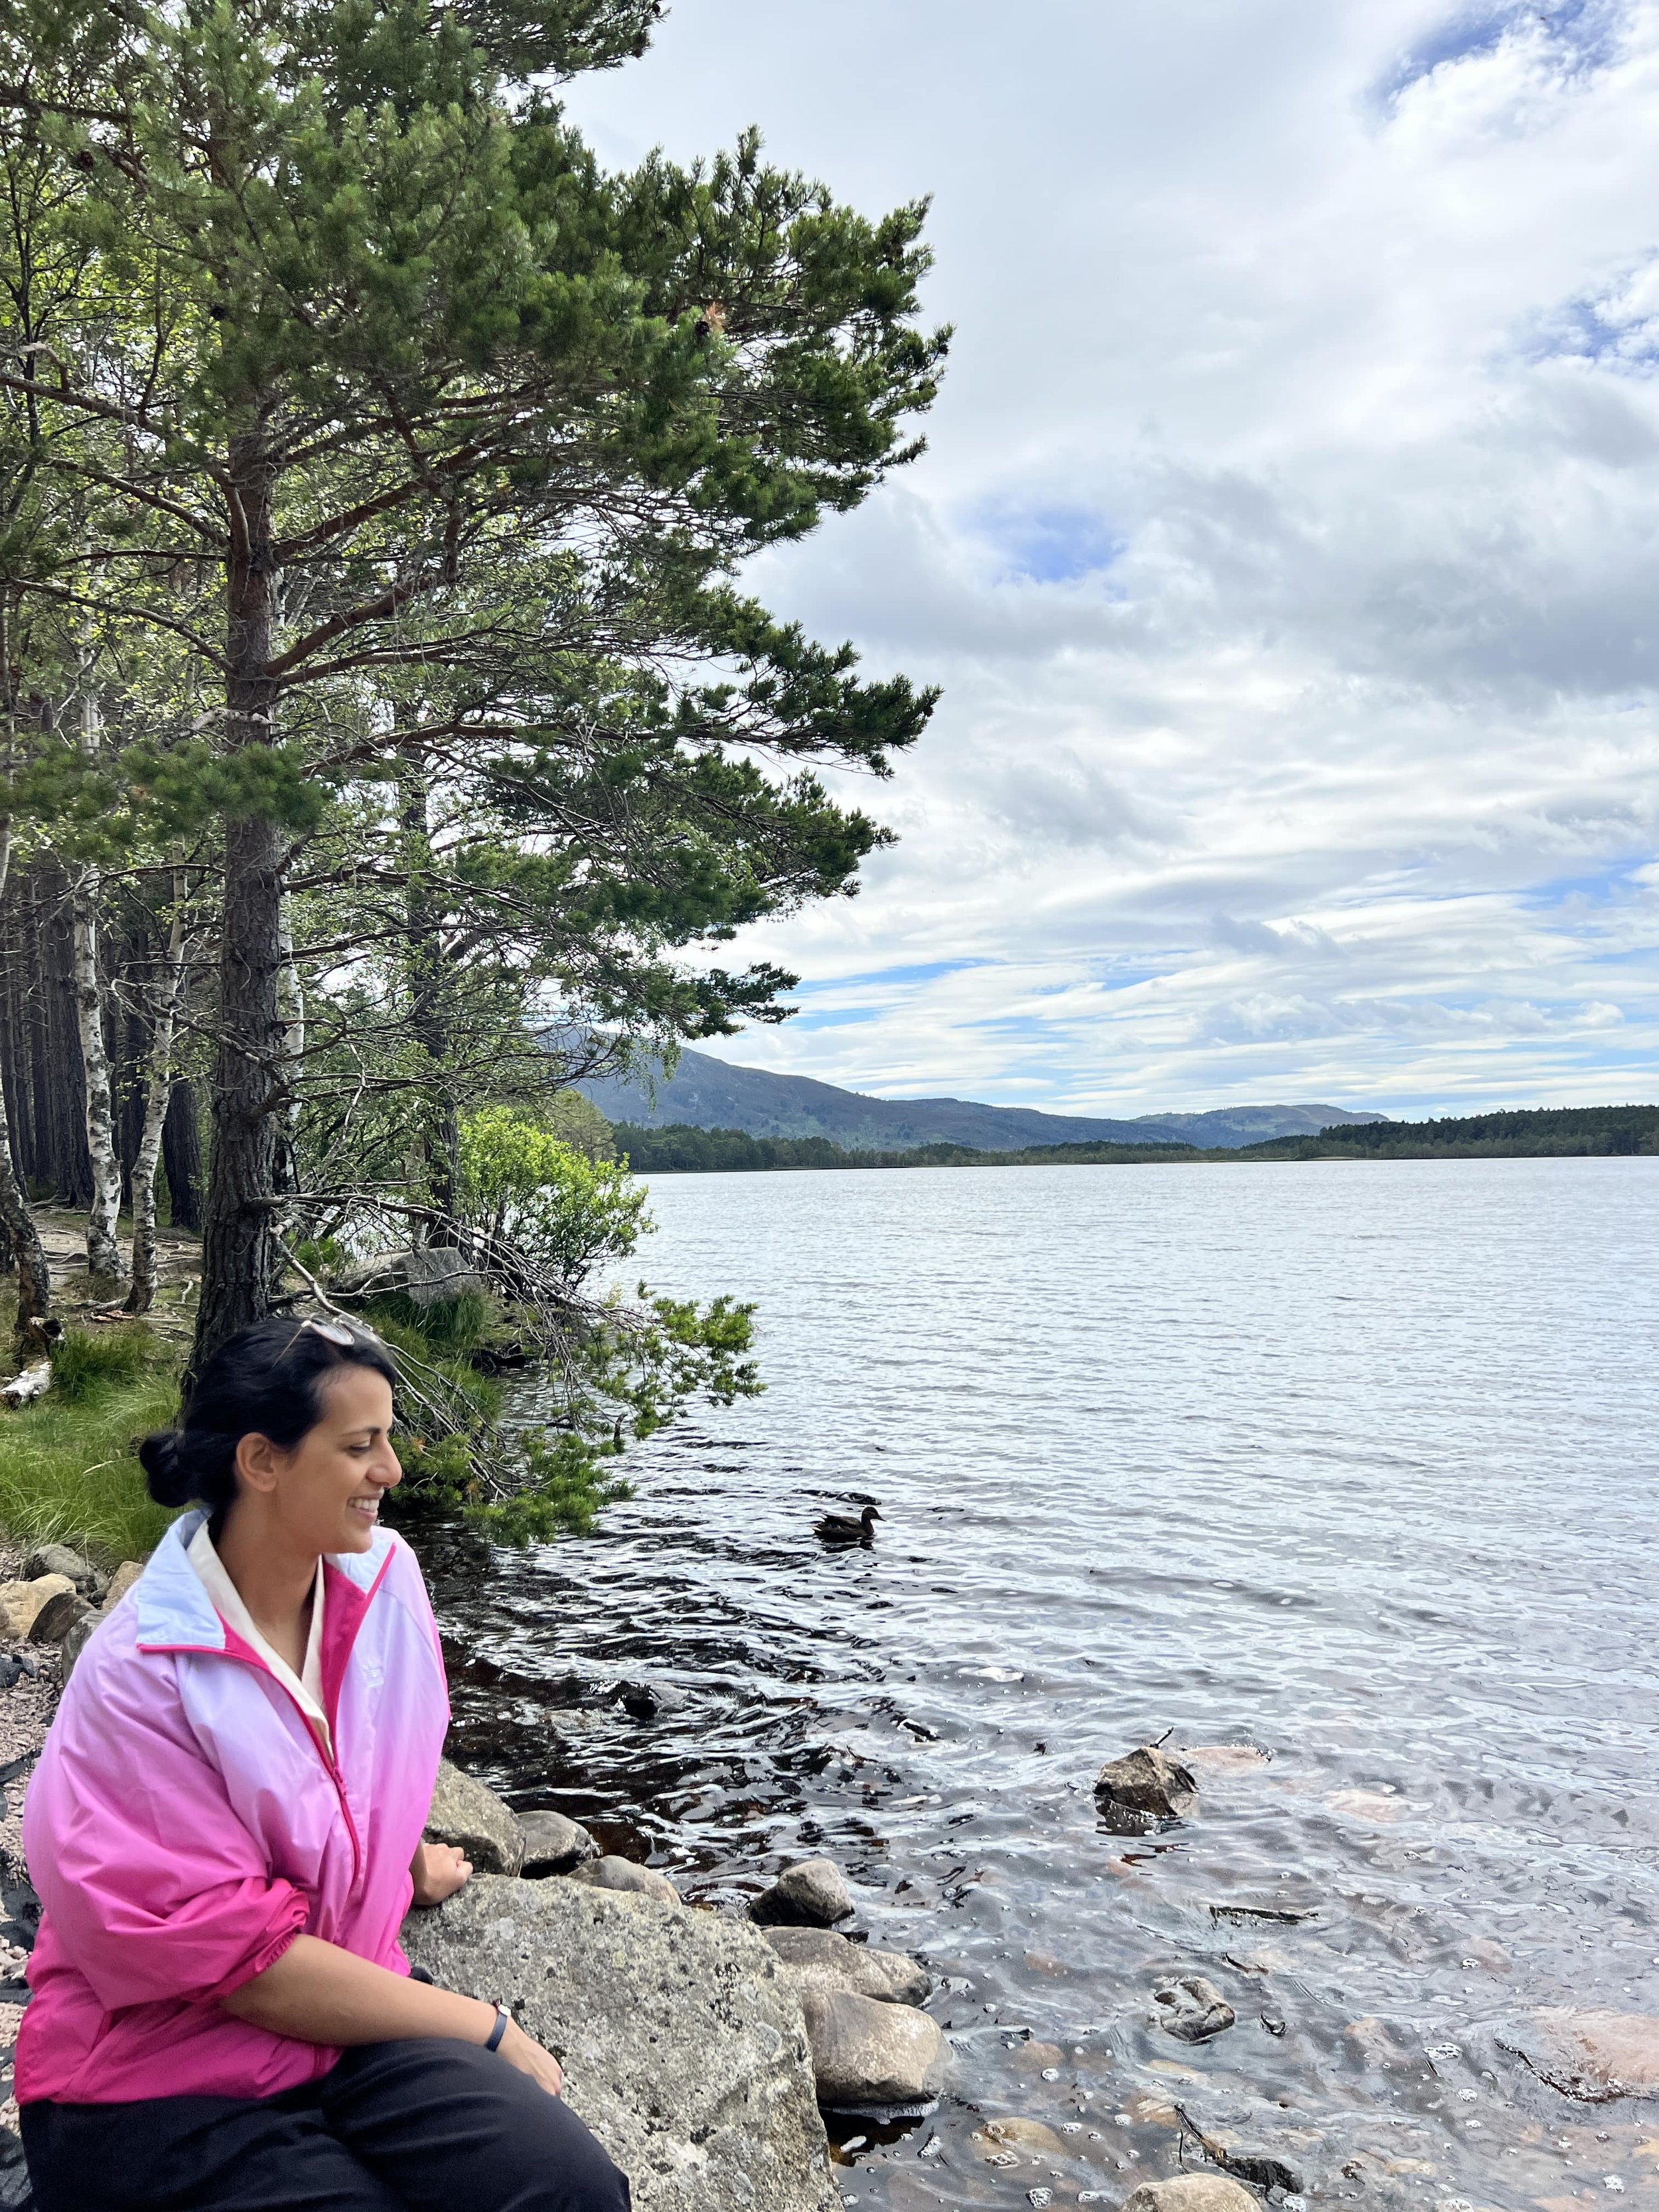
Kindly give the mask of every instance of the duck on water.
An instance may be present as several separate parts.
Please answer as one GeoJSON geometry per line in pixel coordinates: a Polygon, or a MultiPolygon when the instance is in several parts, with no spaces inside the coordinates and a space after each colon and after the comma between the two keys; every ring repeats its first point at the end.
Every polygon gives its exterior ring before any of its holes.
{"type": "Polygon", "coordinates": [[[817,1522],[815,1533],[823,1542],[834,1546],[860,1545],[867,1547],[872,1546],[874,1539],[873,1522],[883,1516],[874,1504],[866,1504],[859,1518],[832,1513],[825,1514],[817,1522]]]}

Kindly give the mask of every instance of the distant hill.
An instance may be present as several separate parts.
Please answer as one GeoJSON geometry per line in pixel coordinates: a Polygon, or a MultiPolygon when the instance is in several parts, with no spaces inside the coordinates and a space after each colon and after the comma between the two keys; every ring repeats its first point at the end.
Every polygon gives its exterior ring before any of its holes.
{"type": "Polygon", "coordinates": [[[674,1125],[737,1131],[760,1138],[823,1139],[841,1148],[856,1151],[902,1151],[944,1143],[994,1152],[1080,1143],[1146,1146],[1162,1143],[1233,1149],[1280,1137],[1310,1136],[1332,1125],[1378,1121],[1382,1116],[1320,1104],[1267,1105],[1114,1119],[1056,1115],[949,1098],[889,1100],[849,1091],[811,1079],[776,1074],[689,1050],[682,1053],[673,1077],[650,1085],[611,1079],[585,1081],[577,1085],[611,1121],[649,1128],[674,1125]]]}

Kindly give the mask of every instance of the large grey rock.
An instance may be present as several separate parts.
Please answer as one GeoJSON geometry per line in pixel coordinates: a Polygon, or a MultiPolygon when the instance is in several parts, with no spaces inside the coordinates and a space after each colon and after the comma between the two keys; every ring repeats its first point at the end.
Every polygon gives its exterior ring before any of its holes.
{"type": "Polygon", "coordinates": [[[711,1914],[668,1910],[645,1897],[611,1894],[574,1881],[515,1881],[480,1875],[437,1911],[410,1915],[402,1937],[411,1960],[447,1987],[510,2003],[524,2029],[562,2057],[569,2101],[631,2180],[635,2212],[839,2212],[798,2000],[781,1980],[775,1956],[754,1930],[711,1914]]]}
{"type": "Polygon", "coordinates": [[[422,1309],[486,1291],[488,1285],[461,1251],[453,1247],[416,1247],[375,1255],[337,1279],[334,1287],[340,1295],[357,1298],[400,1292],[422,1309]]]}
{"type": "Polygon", "coordinates": [[[1505,2048],[1522,2058],[1534,2074],[1561,2094],[1581,2101],[1600,2103],[1626,2096],[1659,2096],[1659,2017],[1607,2010],[1546,2008],[1504,2027],[1498,2038],[1505,2048]]]}
{"type": "Polygon", "coordinates": [[[778,1925],[765,1929],[766,1939],[781,1960],[786,1977],[803,1996],[809,1990],[824,1992],[843,1990],[878,2001],[915,2006],[924,2002],[932,1988],[931,1978],[922,1967],[905,1954],[860,1945],[828,1929],[778,1925]]]}
{"type": "Polygon", "coordinates": [[[1242,2184],[1222,2174],[1195,2172],[1140,2185],[1125,2201],[1121,2212],[1260,2212],[1260,2200],[1242,2184]]]}
{"type": "Polygon", "coordinates": [[[1159,2024],[1178,2039],[1193,2043],[1206,2041],[1235,2026],[1237,2013],[1215,1985],[1202,1976],[1187,1976],[1159,1986],[1154,1991],[1155,2001],[1161,2009],[1159,2024]]]}
{"type": "Polygon", "coordinates": [[[42,1644],[59,1644],[81,1620],[96,1617],[88,1601],[73,1590],[60,1591],[49,1599],[36,1615],[29,1632],[29,1641],[42,1644]]]}
{"type": "Polygon", "coordinates": [[[1096,1783],[1096,1797],[1109,1804],[1149,1817],[1165,1818],[1185,1813],[1197,1796],[1198,1782],[1188,1768],[1171,1759],[1156,1746],[1144,1746],[1102,1766],[1096,1783]]]}
{"type": "Polygon", "coordinates": [[[529,1877],[565,1873],[598,1855],[599,1846],[584,1826],[554,1810],[534,1810],[516,1814],[523,1841],[522,1873],[529,1877]]]}
{"type": "Polygon", "coordinates": [[[617,1893],[629,1893],[648,1897],[663,1905],[680,1906],[684,1902],[670,1878],[658,1871],[617,1856],[607,1855],[592,1858],[574,1869],[570,1879],[582,1885],[617,1893]]]}
{"type": "Polygon", "coordinates": [[[841,1871],[828,1859],[819,1858],[797,1863],[788,1869],[750,1905],[750,1916],[757,1923],[829,1927],[852,1914],[854,1904],[841,1871]]]}
{"type": "Polygon", "coordinates": [[[61,1543],[46,1543],[35,1547],[26,1556],[23,1565],[24,1577],[32,1580],[46,1575],[62,1575],[70,1581],[76,1593],[95,1605],[102,1601],[108,1586],[106,1578],[81,1553],[61,1543]]]}
{"type": "Polygon", "coordinates": [[[938,2103],[947,2050],[939,2024],[924,2012],[847,1992],[808,1990],[801,1999],[819,2102],[830,2110],[892,2118],[923,2115],[938,2103]]]}
{"type": "Polygon", "coordinates": [[[515,1814],[495,1793],[445,1759],[441,1764],[425,1828],[425,1838],[460,1848],[477,1871],[513,1875],[518,1874],[523,1857],[523,1838],[515,1814]]]}

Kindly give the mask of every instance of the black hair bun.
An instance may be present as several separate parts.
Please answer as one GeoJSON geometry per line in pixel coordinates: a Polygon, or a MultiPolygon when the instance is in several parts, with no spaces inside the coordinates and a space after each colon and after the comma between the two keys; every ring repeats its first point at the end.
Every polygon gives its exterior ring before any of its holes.
{"type": "Polygon", "coordinates": [[[157,1504],[169,1507],[184,1506],[197,1492],[197,1474],[184,1448],[184,1439],[177,1431],[164,1431],[143,1437],[138,1447],[138,1457],[145,1472],[149,1495],[157,1504]]]}

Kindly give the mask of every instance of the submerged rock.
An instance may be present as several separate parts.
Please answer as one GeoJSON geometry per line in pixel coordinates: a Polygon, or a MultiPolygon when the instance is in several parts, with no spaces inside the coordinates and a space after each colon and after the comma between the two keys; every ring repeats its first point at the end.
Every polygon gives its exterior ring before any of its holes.
{"type": "Polygon", "coordinates": [[[917,1964],[905,1954],[855,1944],[827,1928],[781,1925],[767,1929],[766,1939],[781,1959],[785,1977],[801,1992],[843,1990],[881,2002],[919,2006],[931,1992],[931,1977],[917,1964]]]}
{"type": "Polygon", "coordinates": [[[493,1790],[444,1759],[441,1763],[425,1828],[425,1838],[460,1848],[478,1872],[516,1875],[523,1861],[524,1839],[515,1814],[493,1790]]]}
{"type": "Polygon", "coordinates": [[[1121,2212],[1259,2212],[1259,2199],[1239,2182],[1218,2173],[1187,2173],[1160,2181],[1142,2184],[1125,2200],[1121,2212]]]}
{"type": "Polygon", "coordinates": [[[608,1855],[592,1858],[575,1868],[569,1879],[587,1887],[620,1893],[630,1893],[647,1897],[665,1905],[681,1906],[684,1902],[672,1881],[660,1872],[619,1856],[608,1855]]]}
{"type": "Polygon", "coordinates": [[[1625,2096],[1659,2096],[1659,2017],[1610,2011],[1553,2008],[1540,2010],[1499,2030],[1498,2041],[1523,2061],[1540,2079],[1565,2095],[1583,2102],[1602,2103],[1625,2096]]]}
{"type": "Polygon", "coordinates": [[[520,1871],[526,1876],[543,1876],[568,1872],[599,1854],[599,1846],[586,1827],[555,1810],[536,1810],[515,1815],[524,1841],[520,1871]]]}
{"type": "Polygon", "coordinates": [[[1159,2024],[1170,2033],[1189,2043],[1203,2042],[1231,2028],[1236,2024],[1236,2012],[1216,1986],[1202,1976],[1188,1976],[1158,1987],[1154,1992],[1155,2002],[1163,2010],[1159,2024]]]}
{"type": "Polygon", "coordinates": [[[1097,1799],[1122,1809],[1155,1818],[1175,1817],[1188,1810],[1198,1795],[1198,1783],[1188,1767],[1171,1759],[1156,1746],[1144,1746],[1121,1758],[1109,1761],[1100,1771],[1095,1786],[1097,1799]]]}
{"type": "Polygon", "coordinates": [[[438,1910],[410,1915],[402,1936],[411,1960],[446,1986],[509,2004],[526,2032],[562,2056],[568,2100],[630,2179],[635,2212],[839,2212],[798,1999],[780,1978],[777,1959],[754,1929],[714,1915],[668,1911],[646,1897],[610,1894],[574,1881],[526,1882],[480,1875],[438,1910]]]}
{"type": "Polygon", "coordinates": [[[829,1927],[854,1913],[854,1902],[841,1871],[828,1859],[819,1858],[797,1863],[788,1869],[750,1905],[750,1918],[762,1924],[829,1927]]]}
{"type": "Polygon", "coordinates": [[[934,2108],[942,2083],[946,2048],[939,2025],[922,2011],[846,1992],[807,1990],[801,1999],[819,2103],[834,2111],[889,2118],[919,2116],[934,2108]]]}
{"type": "Polygon", "coordinates": [[[609,1701],[620,1705],[632,1718],[642,1722],[652,1722],[664,1714],[679,1711],[690,1703],[686,1692],[667,1684],[628,1680],[617,1685],[609,1701]]]}

